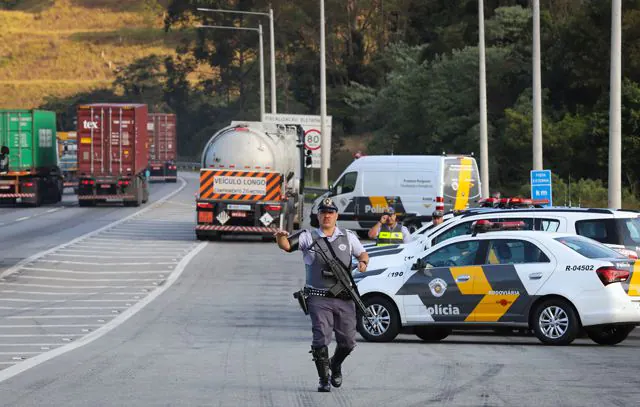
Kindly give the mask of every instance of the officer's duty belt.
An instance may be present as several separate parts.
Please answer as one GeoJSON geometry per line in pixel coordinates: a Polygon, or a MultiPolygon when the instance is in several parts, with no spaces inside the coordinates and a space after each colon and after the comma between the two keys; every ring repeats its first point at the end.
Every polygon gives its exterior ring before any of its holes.
{"type": "Polygon", "coordinates": [[[330,294],[328,290],[323,290],[310,287],[304,287],[303,291],[305,295],[318,296],[324,297],[337,298],[345,300],[347,300],[352,299],[346,291],[342,292],[335,297],[334,297],[330,294]]]}

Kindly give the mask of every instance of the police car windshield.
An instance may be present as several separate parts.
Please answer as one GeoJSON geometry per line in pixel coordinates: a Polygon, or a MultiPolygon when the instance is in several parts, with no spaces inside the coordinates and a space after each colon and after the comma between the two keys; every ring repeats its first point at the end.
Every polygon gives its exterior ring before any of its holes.
{"type": "Polygon", "coordinates": [[[606,258],[616,258],[627,259],[627,257],[612,249],[600,243],[581,236],[568,236],[566,237],[554,238],[558,241],[571,249],[584,256],[591,259],[606,258]]]}

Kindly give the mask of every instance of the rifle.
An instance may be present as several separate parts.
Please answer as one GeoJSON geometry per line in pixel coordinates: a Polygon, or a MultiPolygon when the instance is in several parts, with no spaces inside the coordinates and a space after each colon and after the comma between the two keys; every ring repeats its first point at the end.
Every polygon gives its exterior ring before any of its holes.
{"type": "MultiPolygon", "coordinates": [[[[335,297],[344,291],[346,291],[350,297],[355,303],[357,308],[361,312],[370,327],[371,325],[370,318],[374,317],[362,301],[358,292],[357,288],[350,271],[342,262],[335,258],[335,255],[328,256],[325,250],[320,248],[312,250],[313,247],[317,245],[320,240],[318,238],[310,248],[311,251],[319,255],[327,265],[333,275],[338,281],[336,284],[329,289],[329,293],[335,297]]],[[[331,251],[331,247],[326,239],[324,242],[331,251]]]]}

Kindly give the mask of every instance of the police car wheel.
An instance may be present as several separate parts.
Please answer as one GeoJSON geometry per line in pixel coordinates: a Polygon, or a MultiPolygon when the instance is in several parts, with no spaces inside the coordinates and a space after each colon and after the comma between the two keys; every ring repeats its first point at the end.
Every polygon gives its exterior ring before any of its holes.
{"type": "Polygon", "coordinates": [[[450,335],[452,331],[448,328],[440,327],[428,327],[425,326],[421,327],[415,327],[414,333],[421,339],[426,342],[438,342],[444,339],[450,335]]]}
{"type": "Polygon", "coordinates": [[[364,317],[358,313],[357,330],[364,339],[371,342],[390,342],[398,335],[400,328],[400,318],[395,306],[391,301],[383,297],[377,296],[364,299],[363,301],[368,310],[374,315],[367,324],[364,317]]]}
{"type": "Polygon", "coordinates": [[[561,299],[553,298],[544,301],[537,306],[534,312],[532,320],[533,329],[536,336],[542,343],[549,345],[567,345],[574,341],[581,329],[576,312],[570,303],[561,299]]]}
{"type": "Polygon", "coordinates": [[[635,327],[634,325],[605,325],[607,326],[591,327],[585,328],[587,334],[591,340],[601,345],[615,345],[625,340],[627,337],[635,327]]]}

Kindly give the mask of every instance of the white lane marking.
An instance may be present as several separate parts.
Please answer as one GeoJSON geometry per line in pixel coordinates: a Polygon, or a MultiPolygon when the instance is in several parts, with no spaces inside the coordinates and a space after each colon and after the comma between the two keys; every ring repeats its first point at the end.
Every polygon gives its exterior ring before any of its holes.
{"type": "MultiPolygon", "coordinates": [[[[91,289],[131,289],[131,286],[114,286],[110,285],[92,286],[66,285],[48,285],[42,284],[22,283],[18,283],[0,282],[0,285],[8,285],[26,287],[54,288],[65,289],[73,288],[78,289],[78,288],[91,289]]],[[[140,289],[145,288],[151,289],[156,287],[152,286],[146,285],[142,285],[135,287],[140,289]]]]}
{"type": "MultiPolygon", "coordinates": [[[[156,254],[159,252],[166,253],[166,251],[159,250],[157,251],[142,251],[138,252],[130,251],[131,252],[118,251],[117,257],[118,259],[127,258],[147,258],[152,255],[155,258],[175,258],[183,253],[176,253],[176,255],[170,256],[160,256],[156,254]],[[134,254],[138,254],[133,256],[124,255],[121,253],[134,254]]],[[[112,258],[115,256],[109,256],[81,255],[75,253],[95,253],[95,250],[77,250],[65,249],[63,253],[70,253],[68,254],[50,254],[50,256],[69,257],[79,257],[102,258],[112,258]]],[[[43,261],[42,259],[37,261],[43,261]]]]}
{"type": "Polygon", "coordinates": [[[17,361],[15,362],[0,362],[0,365],[14,365],[20,362],[17,361]]]}
{"type": "Polygon", "coordinates": [[[129,307],[124,306],[117,306],[95,307],[14,307],[0,306],[0,310],[18,310],[22,311],[39,310],[95,310],[118,309],[125,309],[129,307]]]}
{"type": "Polygon", "coordinates": [[[46,211],[46,213],[50,213],[55,212],[63,208],[52,208],[54,209],[50,209],[46,211]]]}
{"type": "Polygon", "coordinates": [[[138,281],[142,282],[147,281],[158,281],[158,278],[152,279],[81,279],[71,278],[55,277],[39,276],[21,275],[20,278],[31,279],[44,280],[65,281],[88,282],[108,282],[112,281],[117,282],[123,282],[125,281],[130,282],[134,282],[138,281]]]}
{"type": "Polygon", "coordinates": [[[28,217],[22,217],[15,220],[15,222],[18,222],[26,220],[31,218],[31,216],[26,216],[28,217]]]}
{"type": "MultiPolygon", "coordinates": [[[[0,383],[18,374],[53,358],[92,342],[104,335],[126,321],[167,290],[180,276],[191,260],[203,249],[207,246],[208,242],[202,242],[194,250],[184,257],[173,272],[169,276],[165,284],[152,292],[146,297],[103,326],[76,341],[39,355],[0,371],[0,383]]],[[[78,316],[70,316],[73,318],[78,318],[78,316]]]]}
{"type": "Polygon", "coordinates": [[[84,335],[82,334],[0,334],[0,338],[6,338],[27,337],[70,337],[74,336],[76,337],[84,335]]]}
{"type": "Polygon", "coordinates": [[[59,343],[8,343],[2,343],[1,347],[19,347],[26,346],[24,347],[33,346],[59,346],[65,344],[61,342],[59,343]]]}
{"type": "MultiPolygon", "coordinates": [[[[110,275],[133,274],[166,274],[171,271],[162,270],[164,271],[149,270],[141,271],[83,271],[60,269],[38,268],[26,267],[22,270],[55,272],[75,274],[87,274],[110,275]]],[[[178,264],[176,263],[166,263],[169,264],[178,264]]],[[[111,264],[104,264],[107,265],[113,265],[111,264]]]]}
{"type": "MultiPolygon", "coordinates": [[[[70,254],[59,254],[53,253],[48,256],[68,257],[81,258],[96,258],[113,259],[115,256],[98,256],[70,254]]],[[[110,265],[118,263],[104,263],[106,262],[96,263],[77,262],[62,260],[40,260],[40,259],[36,262],[53,262],[83,264],[97,264],[99,265],[104,264],[108,264],[110,265]]],[[[150,256],[123,256],[117,255],[117,258],[147,258],[150,256]]],[[[174,258],[177,256],[162,256],[154,255],[153,258],[174,258]]],[[[134,264],[154,264],[152,263],[126,263],[123,265],[134,264]]],[[[159,264],[169,264],[167,263],[156,263],[159,264]]],[[[174,262],[174,264],[178,262],[174,262]]]]}
{"type": "Polygon", "coordinates": [[[59,300],[43,299],[34,299],[12,298],[1,298],[0,296],[0,301],[19,302],[38,302],[55,303],[78,302],[130,302],[136,300],[125,299],[111,300],[107,300],[99,299],[101,300],[83,299],[63,299],[59,300]]]}
{"type": "MultiPolygon", "coordinates": [[[[126,245],[129,247],[143,247],[147,248],[152,247],[154,248],[159,246],[157,243],[147,242],[134,240],[130,240],[118,238],[94,238],[91,240],[98,240],[107,242],[117,243],[119,246],[126,245]]],[[[193,244],[193,241],[189,242],[182,240],[176,240],[164,239],[158,243],[165,243],[169,247],[176,247],[175,245],[189,243],[193,244]],[[175,242],[175,244],[168,242],[175,242]]],[[[194,234],[194,240],[195,238],[195,232],[194,234]]]]}
{"type": "MultiPolygon", "coordinates": [[[[112,313],[107,315],[28,315],[8,316],[4,318],[9,319],[58,319],[79,318],[77,319],[86,318],[113,318],[114,316],[112,313]]],[[[0,383],[2,380],[0,374],[0,383]]]]}
{"type": "Polygon", "coordinates": [[[0,355],[10,355],[14,356],[21,355],[25,355],[38,354],[42,352],[28,351],[17,351],[15,352],[0,352],[0,355]]]}
{"type": "MultiPolygon", "coordinates": [[[[52,324],[46,325],[34,324],[32,325],[0,325],[0,329],[5,329],[28,328],[66,328],[87,327],[100,327],[104,324],[52,324]]],[[[0,347],[5,346],[4,344],[0,344],[0,347]]]]}
{"type": "Polygon", "coordinates": [[[0,275],[0,279],[17,272],[25,265],[48,254],[69,246],[81,241],[85,240],[102,232],[110,229],[131,219],[141,215],[151,210],[156,208],[183,190],[187,184],[185,180],[181,177],[179,177],[181,184],[179,188],[146,207],[138,211],[119,220],[113,222],[103,227],[80,236],[66,243],[57,246],[45,251],[38,253],[23,260],[6,270],[0,275]]]}
{"type": "Polygon", "coordinates": [[[13,290],[0,290],[0,293],[20,294],[43,295],[81,295],[85,296],[98,294],[98,292],[61,292],[59,293],[47,292],[31,291],[13,290]]]}
{"type": "MultiPolygon", "coordinates": [[[[162,265],[173,264],[177,264],[177,261],[169,262],[121,262],[117,263],[97,262],[80,262],[65,260],[37,260],[37,262],[45,262],[54,263],[71,264],[94,265],[103,265],[107,266],[116,265],[153,265],[157,264],[162,265]]],[[[171,256],[171,258],[175,258],[177,256],[171,256]]],[[[27,267],[22,268],[27,270],[27,267]]],[[[92,257],[90,256],[83,256],[86,257],[92,257]]],[[[76,255],[71,257],[77,257],[76,255]]],[[[108,258],[113,258],[112,256],[108,258]]]]}

